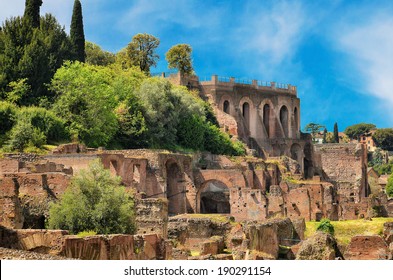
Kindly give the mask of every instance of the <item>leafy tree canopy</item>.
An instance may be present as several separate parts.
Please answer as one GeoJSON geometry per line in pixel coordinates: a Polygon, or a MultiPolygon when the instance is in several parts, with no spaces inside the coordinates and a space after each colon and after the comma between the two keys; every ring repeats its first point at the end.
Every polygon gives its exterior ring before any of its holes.
{"type": "Polygon", "coordinates": [[[326,126],[314,123],[310,123],[306,125],[304,129],[306,132],[310,132],[312,136],[312,139],[315,143],[315,138],[317,133],[323,128],[326,126]]]}
{"type": "Polygon", "coordinates": [[[358,139],[359,136],[369,132],[371,130],[375,129],[376,127],[374,124],[360,123],[358,124],[357,124],[350,126],[347,127],[344,132],[349,138],[354,139],[358,139]]]}
{"type": "Polygon", "coordinates": [[[387,128],[383,129],[377,129],[373,135],[372,136],[372,137],[375,142],[377,146],[384,150],[392,151],[393,149],[393,129],[391,128],[387,128]]]}
{"type": "Polygon", "coordinates": [[[156,66],[159,56],[155,52],[160,43],[160,40],[152,35],[146,33],[142,34],[141,33],[134,36],[131,41],[128,45],[126,50],[127,66],[139,66],[140,70],[146,73],[150,73],[150,66],[156,66]]]}
{"type": "Polygon", "coordinates": [[[86,63],[99,66],[106,66],[114,63],[115,61],[115,55],[109,52],[102,50],[101,47],[91,42],[86,41],[85,45],[86,57],[86,63]]]}
{"type": "Polygon", "coordinates": [[[168,67],[171,69],[178,69],[181,74],[192,74],[193,70],[191,54],[192,50],[191,46],[187,44],[180,44],[173,46],[166,54],[166,59],[168,63],[168,67]]]}

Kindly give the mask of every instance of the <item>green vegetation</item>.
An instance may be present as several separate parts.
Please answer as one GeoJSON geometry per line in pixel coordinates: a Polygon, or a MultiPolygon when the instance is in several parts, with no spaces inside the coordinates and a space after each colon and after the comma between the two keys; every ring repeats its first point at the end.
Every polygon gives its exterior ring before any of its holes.
{"type": "Polygon", "coordinates": [[[334,235],[334,227],[329,219],[322,219],[316,229],[318,231],[320,231],[334,235]]]}
{"type": "Polygon", "coordinates": [[[337,121],[334,125],[334,133],[333,131],[334,139],[334,143],[339,143],[339,137],[338,128],[337,121]]]}
{"type": "Polygon", "coordinates": [[[389,151],[393,150],[393,129],[391,128],[387,128],[383,129],[377,129],[373,135],[372,136],[373,139],[378,147],[384,150],[388,150],[389,151]]]}
{"type": "Polygon", "coordinates": [[[358,124],[357,124],[350,126],[347,127],[344,132],[349,138],[354,139],[358,139],[360,135],[367,133],[376,128],[375,124],[360,123],[358,124]]]}
{"type": "MultiPolygon", "coordinates": [[[[158,56],[155,52],[160,42],[158,38],[148,34],[136,34],[128,46],[115,55],[102,50],[98,45],[84,41],[82,6],[79,0],[75,0],[69,37],[51,14],[40,18],[39,12],[42,1],[26,1],[25,16],[6,20],[0,30],[0,150],[5,151],[30,151],[43,152],[46,144],[59,144],[71,141],[80,142],[92,147],[121,148],[162,148],[172,150],[188,151],[205,150],[216,154],[243,155],[246,150],[241,142],[232,140],[229,135],[221,131],[210,105],[185,87],[175,86],[165,79],[149,77],[150,67],[156,65],[158,56]]],[[[168,53],[174,67],[184,74],[192,72],[191,57],[191,47],[187,45],[175,45],[168,53]]]]}
{"type": "Polygon", "coordinates": [[[124,233],[131,234],[135,232],[135,223],[134,219],[135,213],[133,196],[126,192],[125,188],[120,185],[121,180],[120,177],[112,177],[109,170],[105,170],[99,159],[90,164],[89,169],[80,171],[77,175],[73,177],[71,184],[64,193],[59,202],[50,205],[48,225],[53,229],[61,229],[68,230],[74,234],[85,231],[93,231],[99,234],[124,233]]]}
{"type": "Polygon", "coordinates": [[[306,132],[310,132],[312,136],[312,141],[315,142],[316,142],[316,136],[319,131],[323,128],[325,128],[325,126],[324,125],[320,125],[315,123],[310,123],[306,125],[304,129],[306,132]]]}
{"type": "Polygon", "coordinates": [[[393,197],[393,175],[391,174],[388,179],[388,181],[386,187],[386,192],[389,197],[393,197]]]}
{"type": "Polygon", "coordinates": [[[173,69],[178,69],[181,74],[186,74],[190,75],[193,71],[192,60],[191,56],[192,50],[191,46],[186,44],[180,44],[173,46],[166,54],[166,59],[168,63],[168,68],[173,69]]]}
{"type": "Polygon", "coordinates": [[[72,18],[71,23],[70,34],[70,38],[72,50],[74,57],[74,59],[81,62],[85,62],[85,40],[83,22],[82,8],[81,4],[79,0],[75,0],[74,2],[72,18]]]}
{"type": "MultiPolygon", "coordinates": [[[[386,222],[393,222],[393,218],[373,218],[372,221],[361,219],[357,220],[337,221],[331,221],[335,231],[335,237],[339,244],[347,245],[350,241],[353,236],[358,235],[379,235],[383,230],[383,224],[386,222]]],[[[307,238],[311,236],[315,233],[320,222],[311,221],[306,223],[305,237],[307,238]]]]}

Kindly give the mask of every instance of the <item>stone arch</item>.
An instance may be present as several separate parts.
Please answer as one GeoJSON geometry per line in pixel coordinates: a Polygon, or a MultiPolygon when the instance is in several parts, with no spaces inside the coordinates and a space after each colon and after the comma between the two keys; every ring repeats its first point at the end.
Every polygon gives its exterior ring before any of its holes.
{"type": "Polygon", "coordinates": [[[296,143],[292,145],[290,151],[290,155],[292,159],[297,161],[300,164],[302,164],[302,156],[303,158],[302,151],[302,147],[298,144],[296,143]]]}
{"type": "Polygon", "coordinates": [[[265,128],[266,132],[268,138],[270,138],[271,133],[270,128],[270,106],[269,104],[265,104],[263,107],[263,124],[265,128]]]}
{"type": "Polygon", "coordinates": [[[229,189],[227,185],[221,181],[213,179],[214,180],[209,180],[204,183],[199,191],[197,195],[197,202],[199,206],[199,213],[211,213],[230,214],[230,193],[229,189]]]}
{"type": "Polygon", "coordinates": [[[284,105],[283,105],[280,110],[280,122],[283,129],[285,139],[286,138],[287,138],[289,134],[289,125],[288,108],[284,105]]]}
{"type": "Polygon", "coordinates": [[[170,159],[165,163],[166,171],[166,196],[168,200],[168,215],[175,215],[187,212],[186,211],[185,195],[186,193],[184,185],[182,184],[183,180],[183,175],[182,171],[180,167],[176,161],[170,159]]]}
{"type": "Polygon", "coordinates": [[[255,108],[253,103],[251,99],[247,97],[244,97],[240,100],[239,105],[241,112],[241,114],[245,122],[246,126],[252,137],[255,137],[256,133],[255,128],[256,119],[255,121],[255,108]]]}
{"type": "Polygon", "coordinates": [[[298,109],[296,106],[294,109],[294,131],[295,129],[294,134],[296,138],[299,133],[299,116],[298,109]]]}
{"type": "Polygon", "coordinates": [[[228,114],[230,114],[230,104],[228,100],[225,100],[223,104],[223,111],[228,114]]]}

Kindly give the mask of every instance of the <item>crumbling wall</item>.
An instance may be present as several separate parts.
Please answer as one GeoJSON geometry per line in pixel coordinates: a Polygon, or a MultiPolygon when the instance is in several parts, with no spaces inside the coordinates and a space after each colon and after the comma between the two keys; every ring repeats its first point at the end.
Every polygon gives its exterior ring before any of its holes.
{"type": "Polygon", "coordinates": [[[8,177],[0,178],[0,226],[11,228],[22,228],[23,226],[24,218],[22,208],[18,197],[19,193],[19,185],[16,178],[8,177]]]}
{"type": "Polygon", "coordinates": [[[167,238],[168,230],[168,200],[161,198],[159,199],[142,199],[137,201],[136,206],[136,218],[137,234],[156,234],[160,236],[165,239],[167,238]]]}

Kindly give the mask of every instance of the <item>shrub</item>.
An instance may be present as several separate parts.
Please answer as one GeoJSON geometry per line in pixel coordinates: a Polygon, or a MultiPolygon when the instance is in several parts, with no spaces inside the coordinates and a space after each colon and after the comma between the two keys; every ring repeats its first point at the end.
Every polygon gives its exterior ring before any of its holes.
{"type": "Polygon", "coordinates": [[[88,170],[83,170],[74,177],[71,183],[59,201],[50,205],[48,226],[53,229],[58,228],[69,231],[74,234],[85,231],[93,231],[100,234],[124,233],[131,234],[135,232],[134,218],[135,214],[133,196],[126,192],[125,188],[120,185],[121,178],[111,176],[109,170],[105,170],[99,159],[90,164],[88,170]]]}
{"type": "Polygon", "coordinates": [[[0,101],[0,134],[4,134],[10,130],[13,126],[15,122],[17,110],[17,108],[14,104],[7,102],[0,101]]]}
{"type": "Polygon", "coordinates": [[[329,219],[322,219],[319,224],[317,228],[317,231],[320,231],[334,235],[334,227],[331,223],[329,219]]]}
{"type": "Polygon", "coordinates": [[[388,181],[386,187],[386,192],[389,197],[393,197],[393,175],[392,175],[393,173],[389,176],[388,181]]]}
{"type": "Polygon", "coordinates": [[[39,148],[46,143],[46,138],[43,132],[38,128],[33,127],[31,123],[30,123],[24,119],[22,119],[14,126],[10,132],[9,137],[7,144],[9,150],[16,150],[22,153],[24,149],[28,146],[35,147],[39,148]]]}

